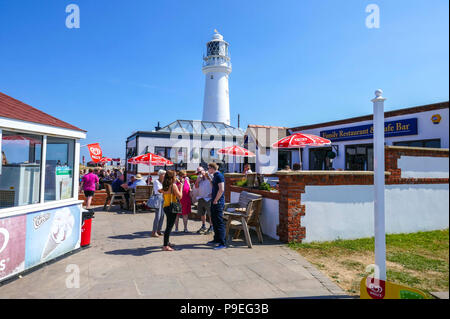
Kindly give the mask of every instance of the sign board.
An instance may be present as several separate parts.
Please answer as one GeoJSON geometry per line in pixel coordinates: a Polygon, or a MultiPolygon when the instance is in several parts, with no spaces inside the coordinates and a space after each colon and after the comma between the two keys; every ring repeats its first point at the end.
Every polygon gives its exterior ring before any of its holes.
{"type": "Polygon", "coordinates": [[[5,279],[24,270],[25,268],[25,253],[26,231],[26,215],[22,215],[18,216],[10,217],[0,219],[0,280],[5,279]]]}
{"type": "MultiPolygon", "coordinates": [[[[364,125],[349,127],[332,129],[332,130],[321,131],[320,134],[321,137],[331,140],[332,142],[367,139],[372,139],[374,130],[373,124],[364,125]]],[[[410,135],[418,135],[418,129],[417,118],[412,118],[410,119],[406,119],[387,122],[386,121],[384,125],[385,129],[385,137],[390,137],[410,135]]]]}
{"type": "Polygon", "coordinates": [[[25,267],[26,269],[55,258],[63,254],[80,247],[81,219],[81,205],[72,205],[28,214],[26,217],[26,240],[25,267]]]}
{"type": "Polygon", "coordinates": [[[360,298],[363,299],[427,299],[426,294],[420,290],[396,284],[386,281],[381,280],[377,280],[372,277],[366,277],[361,280],[360,287],[360,298]]]}

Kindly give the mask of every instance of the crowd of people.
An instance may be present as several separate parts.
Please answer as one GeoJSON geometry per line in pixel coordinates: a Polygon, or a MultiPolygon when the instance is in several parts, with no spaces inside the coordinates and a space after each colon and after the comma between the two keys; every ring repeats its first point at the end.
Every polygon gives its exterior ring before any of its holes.
{"type": "Polygon", "coordinates": [[[107,170],[89,169],[80,180],[80,187],[85,193],[85,207],[91,210],[92,199],[96,189],[100,189],[101,183],[110,183],[113,192],[120,192],[124,193],[129,208],[129,191],[135,191],[137,186],[146,185],[151,182],[153,186],[153,192],[146,205],[155,209],[155,215],[151,237],[158,237],[163,236],[163,251],[174,251],[176,246],[169,242],[171,231],[175,226],[175,232],[179,232],[179,219],[183,220],[183,233],[188,233],[188,219],[193,204],[197,203],[197,212],[201,217],[202,225],[197,234],[209,234],[214,231],[214,239],[207,243],[217,249],[226,248],[225,233],[225,226],[223,218],[225,182],[223,174],[219,171],[217,163],[209,163],[207,170],[200,166],[196,169],[197,179],[192,184],[185,170],[176,171],[172,170],[159,170],[157,178],[145,180],[139,173],[131,177],[127,183],[121,170],[107,170]],[[166,219],[166,229],[162,232],[164,218],[166,219]],[[207,229],[206,225],[207,220],[210,225],[207,229]]]}

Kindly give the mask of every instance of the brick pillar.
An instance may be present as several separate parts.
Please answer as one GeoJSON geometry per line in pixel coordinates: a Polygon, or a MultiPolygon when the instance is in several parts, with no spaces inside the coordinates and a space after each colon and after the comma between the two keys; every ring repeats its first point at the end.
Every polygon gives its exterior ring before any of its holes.
{"type": "Polygon", "coordinates": [[[305,185],[302,176],[285,174],[283,175],[279,175],[279,189],[280,193],[279,208],[279,224],[277,227],[277,234],[282,242],[301,242],[306,235],[305,227],[301,227],[301,216],[305,216],[305,206],[301,204],[301,194],[305,192],[305,185]]]}
{"type": "Polygon", "coordinates": [[[401,156],[399,152],[388,147],[385,147],[385,171],[389,172],[392,174],[391,175],[387,177],[386,182],[390,182],[394,180],[402,178],[401,177],[401,169],[398,168],[398,162],[397,162],[400,157],[401,156]]]}
{"type": "Polygon", "coordinates": [[[225,202],[229,203],[231,199],[231,196],[230,185],[233,185],[238,181],[244,178],[245,176],[244,174],[230,173],[226,173],[225,175],[224,173],[225,181],[225,202]]]}

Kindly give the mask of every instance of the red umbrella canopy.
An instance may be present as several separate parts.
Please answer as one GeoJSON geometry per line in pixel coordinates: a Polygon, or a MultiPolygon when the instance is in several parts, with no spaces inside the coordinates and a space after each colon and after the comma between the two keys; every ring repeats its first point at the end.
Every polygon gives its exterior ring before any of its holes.
{"type": "Polygon", "coordinates": [[[14,142],[19,141],[29,141],[31,145],[40,144],[42,144],[42,140],[27,136],[19,135],[6,135],[2,137],[2,140],[6,141],[10,141],[14,142]]]}
{"type": "Polygon", "coordinates": [[[292,135],[285,137],[271,145],[274,148],[299,148],[307,146],[319,146],[332,145],[330,140],[314,135],[308,134],[297,133],[292,135]]]}
{"type": "Polygon", "coordinates": [[[218,154],[219,153],[227,155],[235,156],[252,157],[256,156],[255,154],[248,150],[242,147],[236,145],[228,147],[218,150],[218,154]]]}
{"type": "Polygon", "coordinates": [[[151,153],[148,153],[141,155],[128,159],[128,163],[135,164],[144,164],[154,166],[162,166],[166,165],[169,166],[173,165],[173,162],[161,156],[151,153]]]}
{"type": "Polygon", "coordinates": [[[107,157],[103,157],[98,161],[101,162],[108,162],[112,161],[112,158],[107,157]]]}

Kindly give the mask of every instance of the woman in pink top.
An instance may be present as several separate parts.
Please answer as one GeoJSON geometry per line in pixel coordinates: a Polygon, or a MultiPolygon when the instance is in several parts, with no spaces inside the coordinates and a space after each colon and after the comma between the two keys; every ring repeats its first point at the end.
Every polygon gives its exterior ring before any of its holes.
{"type": "Polygon", "coordinates": [[[84,192],[85,196],[85,205],[86,209],[90,209],[91,208],[91,204],[96,188],[99,184],[99,180],[98,176],[93,173],[93,169],[89,169],[89,173],[83,176],[81,184],[81,188],[84,192]]]}
{"type": "MultiPolygon", "coordinates": [[[[180,201],[182,207],[182,211],[181,215],[183,219],[184,229],[184,233],[188,233],[187,225],[188,221],[188,217],[191,212],[191,200],[190,193],[191,189],[189,179],[187,175],[186,171],[183,170],[179,172],[179,175],[181,179],[177,184],[179,183],[183,185],[182,189],[182,193],[183,195],[181,200],[180,201]]],[[[178,214],[175,222],[175,226],[176,226],[175,232],[178,232],[178,223],[180,214],[179,216],[178,214]]]]}

